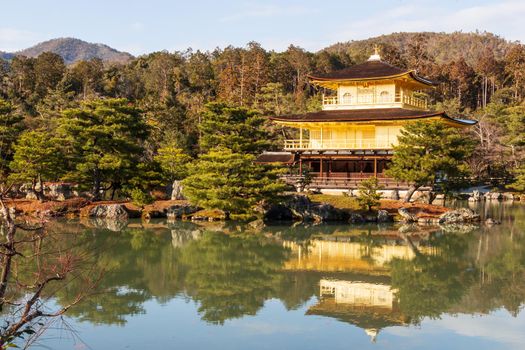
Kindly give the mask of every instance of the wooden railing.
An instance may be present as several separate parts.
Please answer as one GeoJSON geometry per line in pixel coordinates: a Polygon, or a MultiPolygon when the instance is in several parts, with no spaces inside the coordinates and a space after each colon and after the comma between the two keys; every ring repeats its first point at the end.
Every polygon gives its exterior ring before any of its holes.
{"type": "Polygon", "coordinates": [[[327,97],[323,95],[323,99],[322,104],[325,105],[335,105],[339,104],[338,102],[338,98],[337,96],[333,96],[327,97]]]}
{"type": "Polygon", "coordinates": [[[293,139],[284,141],[284,150],[306,150],[313,149],[318,150],[318,149],[341,150],[345,149],[350,150],[386,149],[392,149],[392,143],[385,141],[374,139],[361,139],[357,140],[335,139],[328,139],[324,140],[318,139],[301,140],[293,139]]]}
{"type": "Polygon", "coordinates": [[[403,95],[403,103],[408,105],[424,109],[426,109],[428,105],[427,104],[427,100],[425,99],[418,98],[412,95],[403,95]]]}
{"type": "Polygon", "coordinates": [[[428,107],[427,99],[418,98],[411,94],[406,94],[402,95],[398,93],[394,96],[383,97],[376,94],[370,96],[366,99],[359,99],[359,95],[354,97],[350,100],[339,99],[337,96],[323,96],[322,103],[323,106],[333,107],[342,106],[362,106],[383,105],[402,104],[424,109],[428,107]]]}

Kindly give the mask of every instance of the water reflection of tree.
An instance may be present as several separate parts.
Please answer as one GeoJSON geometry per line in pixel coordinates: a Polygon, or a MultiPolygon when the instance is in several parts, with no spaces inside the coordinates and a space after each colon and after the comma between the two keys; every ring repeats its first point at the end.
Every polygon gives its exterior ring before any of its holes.
{"type": "MultiPolygon", "coordinates": [[[[70,311],[82,320],[98,323],[124,324],[127,316],[145,312],[142,304],[152,298],[164,303],[178,295],[187,296],[199,303],[199,311],[205,321],[219,325],[229,319],[255,314],[269,298],[279,298],[288,309],[298,308],[318,292],[319,280],[325,276],[321,272],[281,270],[290,254],[276,238],[258,234],[226,234],[219,232],[206,232],[194,225],[177,225],[170,229],[126,229],[121,232],[110,232],[99,230],[87,231],[58,242],[75,245],[79,254],[94,256],[91,263],[107,270],[101,284],[101,292],[70,311]],[[188,239],[172,241],[180,234],[188,239]]],[[[488,233],[464,234],[431,234],[427,241],[413,245],[417,253],[414,259],[394,259],[391,263],[391,285],[397,293],[399,310],[416,323],[425,317],[437,317],[446,312],[487,312],[503,306],[516,315],[525,299],[525,241],[522,236],[503,231],[492,233],[486,256],[478,257],[478,239],[488,239],[488,233]],[[425,245],[421,252],[416,250],[425,245]]],[[[392,241],[365,230],[365,235],[352,234],[351,241],[362,243],[364,253],[392,241]]],[[[65,304],[84,287],[80,281],[58,292],[59,304],[65,304]]],[[[394,244],[409,244],[399,237],[394,244]]]]}
{"type": "Polygon", "coordinates": [[[522,235],[514,236],[511,232],[504,241],[500,253],[488,261],[484,265],[481,272],[480,281],[477,287],[480,295],[483,299],[492,301],[491,306],[502,306],[516,316],[520,311],[524,301],[525,293],[525,240],[522,235]]]}
{"type": "MultiPolygon", "coordinates": [[[[89,263],[105,270],[98,292],[72,310],[70,314],[83,321],[111,324],[125,324],[127,316],[144,313],[143,303],[155,297],[160,302],[167,302],[177,295],[189,296],[200,304],[200,311],[204,320],[219,324],[230,318],[255,314],[269,298],[282,296],[287,307],[295,308],[314,294],[316,281],[300,276],[286,275],[280,270],[289,253],[280,243],[260,235],[228,235],[221,233],[203,232],[198,240],[192,240],[174,248],[172,244],[172,233],[167,229],[162,230],[126,229],[119,233],[98,230],[86,230],[84,234],[67,235],[57,240],[57,244],[73,247],[85,256],[87,251],[92,255],[89,263]]],[[[64,304],[82,288],[82,281],[75,281],[57,293],[58,304],[64,304]]],[[[193,233],[196,226],[190,225],[178,228],[193,233]]]]}
{"type": "Polygon", "coordinates": [[[278,272],[287,256],[286,252],[282,247],[259,236],[249,235],[239,237],[216,233],[205,232],[201,239],[192,242],[181,250],[180,262],[189,267],[185,280],[185,289],[189,296],[200,303],[199,310],[202,314],[202,318],[208,322],[222,324],[225,320],[246,315],[254,315],[263,305],[265,301],[273,295],[278,288],[280,280],[278,272]]]}
{"type": "Polygon", "coordinates": [[[454,235],[431,236],[429,245],[436,248],[436,254],[424,254],[418,253],[413,260],[394,259],[391,263],[392,273],[392,287],[398,290],[397,295],[400,309],[408,316],[417,322],[424,317],[436,318],[456,303],[460,301],[466,290],[475,280],[475,275],[472,270],[470,262],[464,259],[463,256],[468,246],[466,236],[454,235]]]}
{"type": "MultiPolygon", "coordinates": [[[[74,245],[80,254],[86,255],[90,251],[90,263],[105,271],[96,293],[72,310],[69,314],[77,317],[81,320],[95,323],[116,324],[125,325],[125,316],[144,313],[143,303],[155,295],[152,291],[156,292],[158,297],[162,297],[161,290],[170,290],[170,293],[176,293],[178,289],[160,288],[155,288],[156,283],[173,280],[160,272],[164,253],[170,250],[168,237],[146,230],[126,230],[118,233],[101,230],[96,230],[91,234],[84,234],[73,237],[64,236],[60,241],[65,245],[74,245]]],[[[70,284],[57,294],[57,301],[61,304],[65,303],[80,290],[84,287],[82,281],[80,280],[70,284]]],[[[178,271],[170,271],[173,275],[178,271]]]]}

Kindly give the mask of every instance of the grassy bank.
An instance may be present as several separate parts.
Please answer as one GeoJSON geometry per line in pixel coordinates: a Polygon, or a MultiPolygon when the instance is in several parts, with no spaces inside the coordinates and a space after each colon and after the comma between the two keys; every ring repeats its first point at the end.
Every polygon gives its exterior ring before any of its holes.
{"type": "MultiPolygon", "coordinates": [[[[373,209],[377,210],[385,210],[391,214],[396,215],[399,208],[410,208],[415,211],[420,211],[424,213],[423,217],[436,217],[451,209],[441,206],[415,202],[407,203],[400,200],[387,200],[385,199],[380,201],[380,206],[373,209]]],[[[361,209],[355,197],[323,194],[310,194],[308,196],[313,203],[326,203],[340,209],[356,212],[366,212],[361,209]]]]}

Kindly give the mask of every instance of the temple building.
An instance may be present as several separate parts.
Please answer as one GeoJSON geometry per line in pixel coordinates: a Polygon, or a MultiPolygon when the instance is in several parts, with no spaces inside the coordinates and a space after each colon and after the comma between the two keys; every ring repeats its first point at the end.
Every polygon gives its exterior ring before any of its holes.
{"type": "Polygon", "coordinates": [[[311,186],[321,189],[344,189],[355,188],[363,178],[376,176],[384,189],[406,189],[409,185],[384,176],[393,153],[393,146],[397,144],[400,131],[405,124],[418,120],[440,120],[454,127],[463,128],[473,125],[475,121],[450,118],[444,111],[430,111],[424,92],[435,87],[435,83],[428,79],[420,76],[413,70],[401,69],[382,61],[377,51],[364,63],[355,65],[345,69],[325,74],[309,75],[310,83],[324,90],[321,111],[306,114],[275,116],[269,117],[274,123],[296,129],[298,137],[284,141],[284,153],[264,154],[260,160],[266,162],[279,158],[279,162],[294,164],[298,169],[298,175],[307,171],[314,177],[311,186]]]}

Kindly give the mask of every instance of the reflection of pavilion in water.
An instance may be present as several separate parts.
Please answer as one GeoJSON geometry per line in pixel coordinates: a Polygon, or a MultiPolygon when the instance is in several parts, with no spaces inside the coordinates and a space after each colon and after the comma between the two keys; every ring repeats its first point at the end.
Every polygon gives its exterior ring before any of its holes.
{"type": "MultiPolygon", "coordinates": [[[[414,247],[408,244],[399,244],[398,240],[393,239],[387,240],[382,244],[368,244],[363,242],[347,241],[329,241],[318,239],[312,239],[306,248],[301,245],[294,242],[285,241],[284,246],[292,250],[292,258],[285,264],[284,268],[288,270],[294,270],[332,272],[356,272],[377,275],[384,275],[389,273],[388,263],[394,258],[401,259],[410,260],[415,257],[414,247]]],[[[422,246],[418,246],[417,242],[412,242],[419,252],[425,254],[434,254],[434,248],[422,246]]]]}
{"type": "Polygon", "coordinates": [[[292,250],[292,258],[285,265],[285,269],[290,270],[315,271],[322,272],[337,277],[320,279],[319,302],[309,308],[306,315],[316,315],[335,318],[361,328],[375,341],[378,332],[384,327],[407,325],[410,320],[399,310],[396,295],[396,290],[391,288],[389,263],[394,259],[412,260],[415,256],[414,248],[424,254],[435,254],[435,248],[420,246],[417,242],[403,243],[399,236],[392,239],[386,239],[379,244],[371,242],[339,241],[329,241],[318,239],[311,240],[306,248],[293,242],[285,242],[284,245],[292,250]]]}
{"type": "Polygon", "coordinates": [[[320,279],[320,299],[318,303],[309,308],[306,315],[316,315],[336,318],[341,321],[349,323],[361,328],[375,341],[377,335],[382,328],[404,325],[408,324],[409,319],[402,314],[398,308],[394,290],[388,284],[370,283],[357,281],[320,279]]]}

